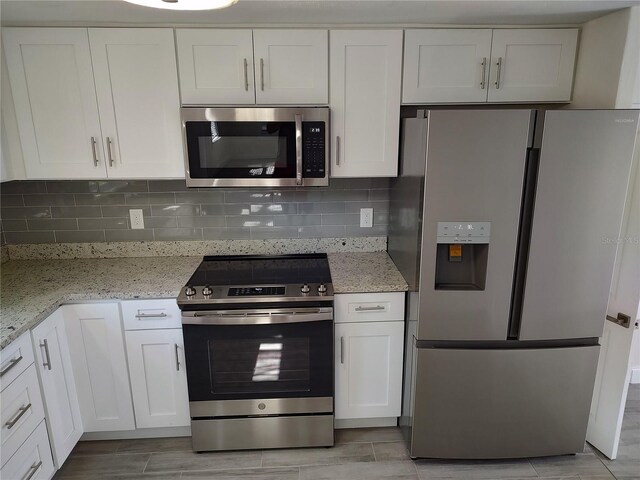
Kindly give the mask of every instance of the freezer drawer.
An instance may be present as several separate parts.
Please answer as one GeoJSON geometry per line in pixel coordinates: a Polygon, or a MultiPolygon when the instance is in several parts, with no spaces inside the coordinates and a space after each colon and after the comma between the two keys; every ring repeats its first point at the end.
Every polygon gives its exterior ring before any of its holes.
{"type": "Polygon", "coordinates": [[[521,349],[417,349],[414,418],[410,450],[412,457],[475,459],[532,457],[574,453],[583,451],[599,351],[597,345],[565,348],[521,349]]]}

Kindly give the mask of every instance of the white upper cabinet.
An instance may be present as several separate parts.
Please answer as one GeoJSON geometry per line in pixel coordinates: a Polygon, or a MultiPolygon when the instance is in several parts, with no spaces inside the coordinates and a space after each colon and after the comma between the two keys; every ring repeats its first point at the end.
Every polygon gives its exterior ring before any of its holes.
{"type": "Polygon", "coordinates": [[[86,29],[76,28],[2,28],[2,35],[14,101],[27,178],[32,179],[71,178],[101,178],[105,176],[105,159],[102,147],[100,126],[88,39],[86,29]]]}
{"type": "Polygon", "coordinates": [[[176,29],[176,36],[182,104],[187,105],[242,105],[255,103],[252,32],[250,29],[176,29]]]}
{"type": "Polygon", "coordinates": [[[491,77],[488,98],[489,102],[517,102],[526,101],[555,102],[570,101],[572,88],[578,29],[507,29],[493,31],[491,63],[491,77]]]}
{"type": "Polygon", "coordinates": [[[179,95],[173,31],[169,29],[145,29],[118,28],[114,29],[89,29],[89,37],[101,123],[102,136],[109,178],[172,178],[184,176],[184,169],[179,102],[179,95]]]}
{"type": "Polygon", "coordinates": [[[256,77],[256,104],[328,104],[328,32],[324,30],[253,30],[254,58],[256,77]]]}
{"type": "Polygon", "coordinates": [[[400,110],[403,32],[399,30],[337,30],[330,32],[330,96],[332,143],[332,177],[397,177],[400,110]]]}
{"type": "Polygon", "coordinates": [[[402,98],[403,103],[474,102],[487,102],[489,66],[492,34],[492,29],[423,29],[405,31],[403,87],[402,98]]]}

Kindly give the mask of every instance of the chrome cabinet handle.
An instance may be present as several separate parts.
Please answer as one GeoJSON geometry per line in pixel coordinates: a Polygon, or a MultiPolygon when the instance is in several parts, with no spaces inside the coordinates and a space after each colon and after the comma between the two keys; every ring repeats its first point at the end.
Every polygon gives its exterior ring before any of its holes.
{"type": "Polygon", "coordinates": [[[340,363],[343,364],[344,364],[344,337],[341,336],[340,339],[340,363]]]}
{"type": "Polygon", "coordinates": [[[9,361],[7,366],[1,370],[0,371],[0,377],[1,377],[7,373],[24,358],[20,354],[20,356],[9,361]]]}
{"type": "Polygon", "coordinates": [[[481,77],[480,88],[485,90],[486,65],[487,67],[487,57],[483,57],[482,63],[481,64],[482,68],[481,77]]]}
{"type": "Polygon", "coordinates": [[[248,77],[248,62],[246,58],[243,59],[244,73],[244,79],[245,91],[248,91],[249,86],[248,77]]]}
{"type": "Polygon", "coordinates": [[[357,312],[370,311],[381,311],[385,310],[385,307],[380,305],[376,305],[378,306],[368,307],[364,307],[360,306],[355,308],[356,313],[357,312]]]}
{"type": "Polygon", "coordinates": [[[264,61],[261,57],[260,62],[260,68],[261,86],[261,90],[264,91],[264,61]]]}
{"type": "Polygon", "coordinates": [[[164,318],[168,316],[166,313],[160,313],[158,314],[137,314],[136,313],[135,318],[141,319],[154,318],[164,318]]]}
{"type": "Polygon", "coordinates": [[[97,157],[96,146],[96,142],[95,137],[91,137],[91,142],[92,152],[94,164],[95,168],[96,167],[99,165],[99,161],[97,157]]]}
{"type": "Polygon", "coordinates": [[[630,316],[620,312],[621,313],[618,313],[616,317],[614,317],[610,315],[606,315],[606,320],[621,326],[625,328],[629,328],[631,324],[631,318],[630,316]]]}
{"type": "Polygon", "coordinates": [[[502,63],[503,61],[502,57],[499,57],[497,63],[496,62],[497,68],[497,72],[495,86],[496,89],[499,89],[501,84],[501,75],[502,63]]]}
{"type": "Polygon", "coordinates": [[[29,470],[27,474],[22,480],[30,480],[35,474],[42,465],[42,461],[39,461],[39,462],[32,465],[29,470]]]}
{"type": "Polygon", "coordinates": [[[174,344],[175,348],[176,367],[176,370],[180,372],[179,350],[178,352],[179,348],[178,343],[174,344]]]}
{"type": "Polygon", "coordinates": [[[8,428],[6,429],[11,429],[20,419],[31,407],[31,403],[30,403],[25,406],[19,408],[17,414],[11,419],[4,424],[8,428]]]}
{"type": "Polygon", "coordinates": [[[48,346],[48,342],[45,338],[40,344],[40,348],[44,347],[46,359],[47,360],[42,362],[44,363],[41,365],[49,370],[52,370],[50,356],[48,346]]]}
{"type": "Polygon", "coordinates": [[[114,159],[112,153],[112,149],[111,147],[112,141],[110,137],[106,137],[107,143],[108,156],[109,164],[110,167],[113,167],[114,163],[114,159]]]}
{"type": "Polygon", "coordinates": [[[302,115],[296,113],[295,118],[295,131],[296,153],[296,185],[302,185],[302,124],[302,115]]]}
{"type": "Polygon", "coordinates": [[[336,136],[336,165],[339,166],[340,164],[340,136],[336,136]]]}

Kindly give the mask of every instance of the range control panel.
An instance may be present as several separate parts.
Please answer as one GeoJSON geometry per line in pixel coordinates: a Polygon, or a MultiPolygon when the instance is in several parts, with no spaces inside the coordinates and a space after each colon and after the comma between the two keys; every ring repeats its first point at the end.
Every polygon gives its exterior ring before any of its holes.
{"type": "Polygon", "coordinates": [[[491,222],[438,222],[437,227],[437,243],[443,244],[458,243],[473,243],[488,244],[490,239],[491,222]]]}
{"type": "Polygon", "coordinates": [[[229,288],[228,296],[247,296],[270,295],[279,295],[281,296],[285,294],[285,286],[279,287],[235,287],[229,288]]]}
{"type": "Polygon", "coordinates": [[[325,122],[303,122],[303,177],[312,178],[324,178],[326,174],[325,141],[325,122]]]}

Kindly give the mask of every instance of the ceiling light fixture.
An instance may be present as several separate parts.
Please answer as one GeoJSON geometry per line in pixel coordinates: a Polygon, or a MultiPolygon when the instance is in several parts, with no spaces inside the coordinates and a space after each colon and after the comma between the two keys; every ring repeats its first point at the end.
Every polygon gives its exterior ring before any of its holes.
{"type": "Polygon", "coordinates": [[[180,10],[208,10],[225,8],[237,3],[238,0],[125,0],[126,2],[143,6],[163,9],[180,10]]]}

